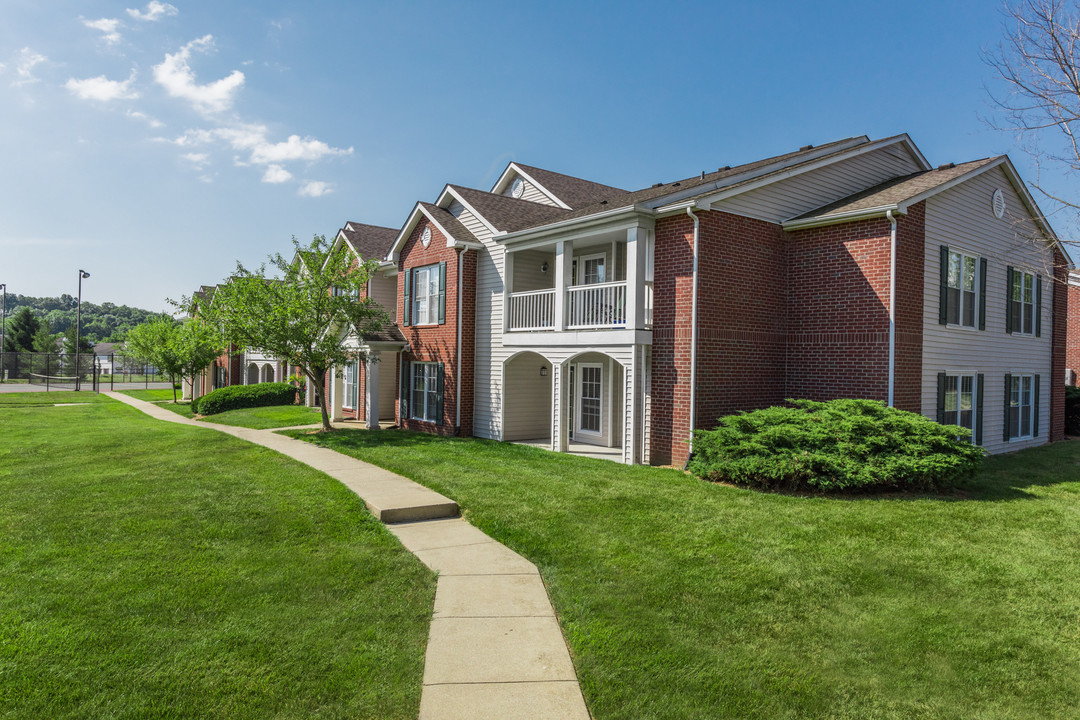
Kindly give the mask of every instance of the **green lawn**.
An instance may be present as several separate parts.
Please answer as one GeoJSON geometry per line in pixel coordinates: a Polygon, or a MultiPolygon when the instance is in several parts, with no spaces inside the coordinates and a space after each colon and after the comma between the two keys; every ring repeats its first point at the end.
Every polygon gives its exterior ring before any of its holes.
{"type": "MultiPolygon", "coordinates": [[[[268,429],[321,423],[321,414],[318,408],[295,405],[284,405],[245,409],[238,409],[203,417],[196,418],[202,422],[259,429],[268,429]]],[[[185,417],[195,419],[191,412],[189,401],[172,403],[171,390],[133,390],[121,392],[134,398],[154,402],[160,406],[185,417]]]]}
{"type": "MultiPolygon", "coordinates": [[[[174,392],[172,389],[138,389],[134,390],[122,390],[118,392],[132,397],[138,399],[150,402],[162,402],[167,401],[171,403],[174,398],[174,392]]],[[[182,396],[182,391],[178,390],[175,393],[176,400],[180,400],[182,396]]]]}
{"type": "Polygon", "coordinates": [[[0,393],[0,409],[16,407],[51,406],[58,404],[87,403],[100,403],[110,401],[106,397],[91,391],[52,391],[48,392],[26,392],[0,393]]]}
{"type": "Polygon", "coordinates": [[[569,643],[588,706],[597,720],[620,718],[1076,718],[1080,697],[1080,441],[989,459],[980,477],[961,496],[902,498],[813,498],[766,494],[704,483],[674,470],[624,466],[490,441],[439,438],[406,432],[349,430],[317,435],[288,433],[374,463],[414,479],[457,500],[471,522],[539,565],[569,643]]]}
{"type": "Polygon", "coordinates": [[[434,594],[434,577],[368,513],[359,499],[335,480],[277,454],[217,432],[162,423],[102,396],[57,393],[53,400],[91,400],[83,407],[33,406],[0,394],[0,713],[0,718],[416,718],[428,629],[434,594]]]}

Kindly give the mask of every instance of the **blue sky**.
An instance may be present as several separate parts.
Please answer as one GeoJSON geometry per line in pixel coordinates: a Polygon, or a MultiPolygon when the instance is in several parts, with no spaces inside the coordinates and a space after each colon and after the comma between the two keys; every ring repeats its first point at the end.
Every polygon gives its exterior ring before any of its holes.
{"type": "MultiPolygon", "coordinates": [[[[165,297],[175,298],[226,277],[238,260],[255,266],[271,252],[289,252],[289,236],[333,235],[348,219],[399,228],[417,199],[432,200],[447,181],[488,190],[508,161],[515,160],[629,189],[855,135],[881,137],[907,131],[933,164],[1009,153],[1029,179],[1035,170],[1012,137],[988,128],[981,118],[993,114],[984,87],[994,79],[979,54],[999,41],[1003,18],[993,2],[663,2],[399,2],[96,2],[4,0],[0,18],[0,275],[10,292],[39,296],[75,293],[77,268],[87,269],[83,298],[165,310],[165,297]]],[[[1068,234],[1068,222],[1053,220],[1060,234],[1068,234]]]]}

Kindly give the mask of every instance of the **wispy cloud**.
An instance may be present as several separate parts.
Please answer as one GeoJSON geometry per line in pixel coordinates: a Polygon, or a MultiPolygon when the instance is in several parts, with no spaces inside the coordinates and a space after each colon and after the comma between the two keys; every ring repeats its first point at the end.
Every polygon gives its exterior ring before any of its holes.
{"type": "Polygon", "coordinates": [[[262,178],[262,183],[279,184],[289,181],[293,177],[291,173],[280,165],[273,164],[268,166],[262,178]]]}
{"type": "Polygon", "coordinates": [[[192,129],[171,141],[181,147],[192,147],[220,142],[235,151],[248,153],[246,160],[237,161],[241,165],[279,166],[286,162],[295,161],[314,162],[327,157],[353,154],[354,148],[336,148],[314,138],[291,135],[286,141],[274,143],[269,140],[267,127],[262,125],[239,123],[233,126],[210,129],[192,129]]]}
{"type": "Polygon", "coordinates": [[[126,116],[130,118],[143,121],[153,128],[159,128],[164,127],[165,124],[159,120],[150,116],[143,112],[129,109],[125,113],[126,116]]]}
{"type": "Polygon", "coordinates": [[[303,182],[298,191],[299,195],[305,197],[319,197],[333,192],[330,184],[322,181],[313,181],[309,180],[303,182]]]}
{"type": "Polygon", "coordinates": [[[195,75],[189,64],[193,51],[207,52],[213,48],[213,36],[208,34],[185,45],[175,54],[166,54],[165,59],[162,63],[153,67],[155,81],[165,89],[169,95],[189,101],[196,110],[204,114],[220,113],[232,107],[236,94],[244,84],[245,76],[241,71],[235,70],[226,77],[205,85],[196,84],[195,75]]]}
{"type": "Polygon", "coordinates": [[[192,164],[197,170],[201,170],[207,166],[210,162],[210,158],[208,154],[204,153],[184,153],[181,157],[186,161],[192,164]]]}
{"type": "Polygon", "coordinates": [[[65,87],[75,95],[83,100],[93,100],[101,102],[106,102],[123,99],[134,99],[139,97],[139,93],[130,88],[135,79],[134,70],[132,74],[126,81],[118,81],[110,80],[104,75],[79,80],[72,78],[66,82],[65,87]]]}
{"type": "Polygon", "coordinates": [[[103,33],[103,39],[107,44],[112,45],[119,43],[122,38],[119,29],[121,22],[117,19],[102,18],[97,20],[83,20],[83,23],[86,27],[97,30],[103,33]]]}
{"type": "Polygon", "coordinates": [[[28,47],[21,49],[15,67],[17,76],[11,86],[18,87],[39,82],[39,79],[33,75],[33,71],[34,67],[48,60],[47,57],[39,53],[33,51],[28,47]]]}
{"type": "Polygon", "coordinates": [[[137,20],[144,21],[157,21],[164,17],[177,15],[179,11],[176,7],[168,3],[159,2],[158,0],[152,0],[145,6],[145,12],[142,12],[137,9],[128,8],[126,11],[128,15],[137,20]]]}
{"type": "Polygon", "coordinates": [[[251,161],[256,164],[264,164],[298,160],[312,162],[328,156],[339,155],[347,155],[353,153],[353,148],[344,149],[334,148],[323,142],[310,137],[302,139],[297,135],[292,135],[284,142],[271,144],[267,143],[261,143],[252,150],[251,161]]]}

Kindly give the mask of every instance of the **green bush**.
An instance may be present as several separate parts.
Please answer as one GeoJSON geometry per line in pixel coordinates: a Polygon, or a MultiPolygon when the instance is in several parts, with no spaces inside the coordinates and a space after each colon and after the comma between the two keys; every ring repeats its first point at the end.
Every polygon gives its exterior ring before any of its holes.
{"type": "Polygon", "coordinates": [[[1070,435],[1080,435],[1080,387],[1074,387],[1066,386],[1065,391],[1065,432],[1070,435]]]}
{"type": "Polygon", "coordinates": [[[695,432],[694,453],[688,469],[703,479],[729,482],[763,489],[828,491],[885,489],[933,491],[975,474],[985,451],[967,440],[970,431],[959,427],[941,425],[917,414],[890,408],[878,401],[844,399],[827,402],[788,400],[792,407],[776,407],[720,418],[720,428],[695,432]]]}
{"type": "Polygon", "coordinates": [[[193,401],[192,412],[203,415],[210,415],[234,409],[294,404],[296,397],[296,389],[288,383],[261,383],[250,385],[240,385],[221,388],[193,401]]]}

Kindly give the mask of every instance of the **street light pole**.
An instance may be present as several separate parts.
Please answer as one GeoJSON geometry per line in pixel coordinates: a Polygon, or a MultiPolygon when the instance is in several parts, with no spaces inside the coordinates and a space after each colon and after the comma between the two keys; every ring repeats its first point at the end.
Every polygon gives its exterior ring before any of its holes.
{"type": "Polygon", "coordinates": [[[79,352],[81,340],[81,283],[84,278],[89,278],[90,274],[79,268],[78,283],[78,297],[77,312],[76,341],[74,349],[75,359],[75,371],[76,379],[75,388],[77,392],[81,386],[81,381],[79,357],[79,352]]]}
{"type": "Polygon", "coordinates": [[[0,382],[5,382],[4,347],[6,340],[6,284],[0,284],[0,290],[2,290],[2,305],[0,305],[0,382]]]}

